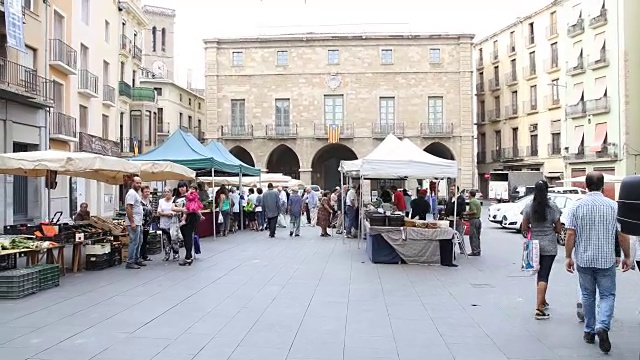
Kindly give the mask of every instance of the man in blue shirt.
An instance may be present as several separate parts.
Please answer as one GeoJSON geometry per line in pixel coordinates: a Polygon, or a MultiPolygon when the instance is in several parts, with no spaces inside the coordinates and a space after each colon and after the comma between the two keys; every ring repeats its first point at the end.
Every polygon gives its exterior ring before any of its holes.
{"type": "Polygon", "coordinates": [[[308,187],[304,190],[307,192],[308,197],[307,202],[311,218],[311,225],[312,227],[316,226],[318,210],[318,198],[317,194],[313,191],[312,191],[310,187],[308,187]]]}
{"type": "Polygon", "coordinates": [[[296,189],[292,189],[291,192],[288,203],[288,213],[290,217],[290,231],[289,235],[290,237],[295,235],[296,237],[300,236],[300,230],[302,210],[302,198],[296,189]]]}

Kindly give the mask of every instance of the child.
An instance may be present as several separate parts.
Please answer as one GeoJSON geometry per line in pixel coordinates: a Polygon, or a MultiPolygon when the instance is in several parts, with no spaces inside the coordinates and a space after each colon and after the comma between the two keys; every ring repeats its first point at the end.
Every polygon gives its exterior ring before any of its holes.
{"type": "MultiPolygon", "coordinates": [[[[199,198],[197,185],[192,185],[189,190],[189,191],[186,195],[186,200],[185,207],[189,213],[197,213],[201,220],[203,216],[200,212],[204,207],[199,198]]],[[[186,217],[184,217],[181,223],[181,226],[186,223],[186,217]]]]}

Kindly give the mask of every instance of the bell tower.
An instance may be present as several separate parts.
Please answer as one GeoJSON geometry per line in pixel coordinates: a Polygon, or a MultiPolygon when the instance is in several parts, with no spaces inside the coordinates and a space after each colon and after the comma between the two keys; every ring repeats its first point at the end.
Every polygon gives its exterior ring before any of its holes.
{"type": "Polygon", "coordinates": [[[174,32],[176,11],[172,9],[154,6],[145,5],[142,10],[150,23],[150,28],[146,30],[144,38],[144,47],[143,51],[144,67],[154,73],[159,77],[175,81],[174,64],[174,32]]]}

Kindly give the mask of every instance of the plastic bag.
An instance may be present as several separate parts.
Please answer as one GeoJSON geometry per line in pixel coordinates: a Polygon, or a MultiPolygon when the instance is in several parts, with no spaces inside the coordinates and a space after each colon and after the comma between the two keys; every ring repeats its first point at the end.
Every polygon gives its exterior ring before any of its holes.
{"type": "Polygon", "coordinates": [[[224,223],[224,219],[222,214],[220,211],[218,214],[218,221],[217,219],[218,224],[220,224],[224,223]]]}
{"type": "Polygon", "coordinates": [[[286,228],[287,226],[287,222],[285,216],[282,214],[281,213],[278,217],[277,221],[277,225],[282,228],[286,228]]]}
{"type": "Polygon", "coordinates": [[[529,273],[532,275],[536,273],[539,269],[539,261],[540,255],[539,240],[531,240],[529,239],[524,241],[523,246],[522,261],[521,266],[521,270],[529,273]]]}

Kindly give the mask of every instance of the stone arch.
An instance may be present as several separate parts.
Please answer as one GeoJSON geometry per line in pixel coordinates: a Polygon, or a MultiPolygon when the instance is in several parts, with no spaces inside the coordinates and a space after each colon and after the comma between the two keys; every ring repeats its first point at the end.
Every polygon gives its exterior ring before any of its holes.
{"type": "Polygon", "coordinates": [[[300,159],[294,150],[286,144],[280,144],[273,149],[269,154],[267,158],[266,165],[267,171],[271,173],[281,173],[290,176],[295,179],[300,179],[300,159]]]}
{"type": "Polygon", "coordinates": [[[250,167],[255,167],[255,162],[253,157],[251,153],[245,148],[239,145],[236,145],[229,150],[230,153],[239,160],[247,165],[252,166],[250,167]]]}
{"type": "Polygon", "coordinates": [[[446,145],[440,142],[433,142],[426,146],[423,150],[428,153],[437,157],[449,160],[456,160],[453,151],[446,145]]]}
{"type": "Polygon", "coordinates": [[[358,159],[356,153],[349,147],[343,144],[337,143],[332,144],[328,144],[320,148],[313,157],[311,165],[312,171],[312,184],[318,185],[323,189],[330,189],[341,185],[340,173],[338,169],[341,161],[344,160],[349,161],[358,159]]]}

